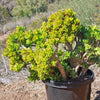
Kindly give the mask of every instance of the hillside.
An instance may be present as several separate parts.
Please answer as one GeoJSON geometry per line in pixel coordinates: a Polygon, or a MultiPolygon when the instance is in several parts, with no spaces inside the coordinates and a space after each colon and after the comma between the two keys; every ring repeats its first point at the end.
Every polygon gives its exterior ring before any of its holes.
{"type": "Polygon", "coordinates": [[[32,0],[34,1],[28,0],[0,0],[0,35],[1,33],[3,34],[7,32],[8,31],[15,29],[16,26],[18,25],[22,25],[27,26],[32,28],[30,29],[34,29],[34,26],[41,27],[39,25],[35,25],[37,23],[36,20],[37,20],[36,18],[44,20],[41,22],[45,21],[46,18],[47,17],[52,14],[52,13],[61,9],[65,9],[70,8],[74,10],[81,21],[81,25],[82,24],[89,26],[87,25],[92,25],[96,24],[99,25],[98,23],[100,22],[99,19],[100,14],[99,8],[100,10],[100,0],[78,0],[80,1],[74,0],[42,0],[43,1],[37,0],[32,0]],[[45,18],[43,18],[44,16],[45,18]],[[33,22],[34,24],[33,26],[33,22]]]}

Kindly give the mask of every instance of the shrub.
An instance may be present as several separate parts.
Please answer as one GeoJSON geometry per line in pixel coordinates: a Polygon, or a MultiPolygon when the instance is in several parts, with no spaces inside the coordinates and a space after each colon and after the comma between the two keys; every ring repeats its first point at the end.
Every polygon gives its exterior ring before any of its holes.
{"type": "Polygon", "coordinates": [[[80,24],[80,20],[75,16],[75,12],[70,9],[67,9],[64,11],[61,10],[55,13],[50,16],[47,23],[43,21],[41,28],[37,29],[33,31],[25,31],[25,27],[17,27],[15,32],[8,37],[7,43],[7,47],[4,52],[5,56],[9,57],[10,63],[10,69],[19,72],[23,67],[24,69],[27,65],[31,65],[29,71],[30,71],[30,75],[29,79],[34,81],[38,79],[43,80],[63,81],[64,81],[75,78],[80,78],[84,76],[87,71],[87,70],[91,65],[96,63],[99,64],[100,49],[99,45],[100,39],[100,30],[95,26],[90,26],[87,28],[84,26],[80,24]],[[62,44],[62,48],[60,47],[62,44]]]}
{"type": "Polygon", "coordinates": [[[18,18],[21,17],[26,17],[24,16],[30,17],[34,15],[34,14],[38,12],[39,14],[39,12],[43,12],[47,11],[47,7],[46,2],[45,0],[40,1],[38,0],[23,0],[19,1],[21,0],[16,0],[16,6],[13,8],[12,13],[13,11],[13,16],[18,18]]]}
{"type": "Polygon", "coordinates": [[[40,28],[43,22],[46,21],[47,23],[47,16],[44,16],[43,14],[42,18],[37,19],[31,23],[31,24],[27,26],[27,28],[32,29],[40,28]]]}

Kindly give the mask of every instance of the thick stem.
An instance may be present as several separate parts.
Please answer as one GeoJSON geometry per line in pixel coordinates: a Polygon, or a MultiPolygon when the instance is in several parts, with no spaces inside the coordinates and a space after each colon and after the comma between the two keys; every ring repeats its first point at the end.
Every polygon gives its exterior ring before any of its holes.
{"type": "Polygon", "coordinates": [[[57,54],[56,56],[56,54],[58,51],[58,44],[55,44],[56,48],[55,52],[57,62],[57,66],[61,74],[65,81],[66,80],[67,80],[66,72],[65,71],[61,63],[61,60],[60,62],[57,54]]]}
{"type": "Polygon", "coordinates": [[[66,80],[67,80],[66,72],[65,71],[62,65],[61,64],[61,63],[58,58],[57,56],[56,59],[58,62],[58,66],[57,66],[61,74],[65,81],[66,80]]]}
{"type": "Polygon", "coordinates": [[[88,53],[88,51],[84,53],[82,57],[82,62],[88,53]]]}

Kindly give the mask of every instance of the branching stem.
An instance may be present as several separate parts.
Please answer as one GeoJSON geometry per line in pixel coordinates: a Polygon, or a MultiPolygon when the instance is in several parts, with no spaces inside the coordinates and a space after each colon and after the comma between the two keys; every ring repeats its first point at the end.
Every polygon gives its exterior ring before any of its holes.
{"type": "MultiPolygon", "coordinates": [[[[66,72],[65,71],[61,63],[61,61],[59,61],[58,55],[56,55],[57,65],[58,68],[61,74],[65,81],[67,80],[66,72]]],[[[58,50],[58,44],[56,44],[56,54],[58,50]]]]}

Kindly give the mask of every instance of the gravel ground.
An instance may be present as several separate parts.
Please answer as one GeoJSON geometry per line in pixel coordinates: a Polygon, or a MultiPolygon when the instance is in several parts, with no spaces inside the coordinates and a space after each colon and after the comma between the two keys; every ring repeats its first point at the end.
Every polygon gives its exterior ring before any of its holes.
{"type": "Polygon", "coordinates": [[[93,69],[95,75],[95,79],[92,85],[91,98],[91,100],[100,100],[100,67],[98,68],[93,69]]]}
{"type": "Polygon", "coordinates": [[[5,59],[4,57],[6,65],[4,65],[4,61],[2,59],[0,62],[0,100],[46,100],[45,97],[46,99],[45,92],[45,88],[44,84],[40,81],[32,82],[27,81],[27,76],[29,76],[29,73],[27,69],[25,69],[18,73],[19,72],[14,72],[10,70],[9,69],[9,62],[6,57],[5,59]]]}
{"type": "MultiPolygon", "coordinates": [[[[5,67],[3,62],[1,60],[0,65],[0,100],[46,100],[45,89],[45,88],[44,84],[40,81],[36,81],[36,83],[31,82],[27,81],[27,75],[29,75],[29,73],[27,69],[23,70],[19,73],[10,71],[9,68],[8,64],[8,60],[7,59],[5,60],[7,64],[6,67],[5,67]]],[[[100,100],[100,68],[95,68],[93,69],[92,67],[93,72],[94,70],[95,76],[95,80],[92,85],[91,98],[91,100],[100,100]]]]}

